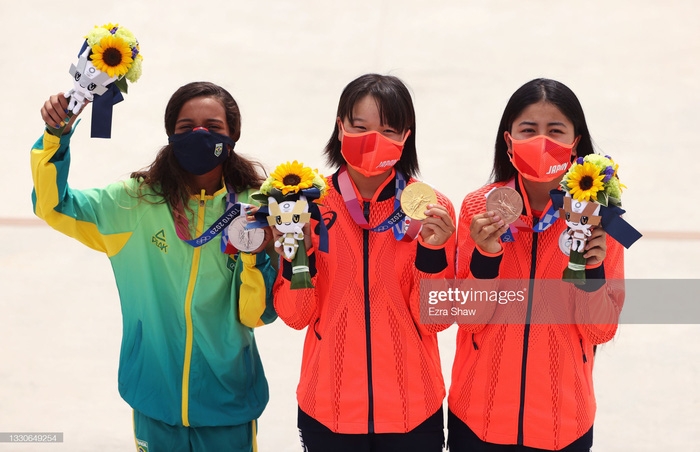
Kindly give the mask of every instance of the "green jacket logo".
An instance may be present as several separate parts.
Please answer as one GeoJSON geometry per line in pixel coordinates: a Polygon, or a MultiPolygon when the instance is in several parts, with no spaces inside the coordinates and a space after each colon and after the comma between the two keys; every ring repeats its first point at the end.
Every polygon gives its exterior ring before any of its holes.
{"type": "Polygon", "coordinates": [[[153,243],[162,251],[167,254],[167,247],[168,247],[166,239],[164,230],[162,229],[156,233],[152,238],[152,243],[153,243]]]}

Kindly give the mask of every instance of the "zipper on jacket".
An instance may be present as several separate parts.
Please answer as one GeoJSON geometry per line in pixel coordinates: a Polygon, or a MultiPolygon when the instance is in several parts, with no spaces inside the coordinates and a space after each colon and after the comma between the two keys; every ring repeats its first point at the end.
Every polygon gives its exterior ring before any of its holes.
{"type": "MultiPolygon", "coordinates": [[[[528,357],[529,337],[530,332],[534,289],[534,285],[536,270],[537,250],[538,234],[533,232],[531,252],[531,264],[527,310],[524,329],[523,346],[523,352],[521,372],[521,379],[520,400],[518,422],[517,444],[521,446],[524,445],[524,416],[526,389],[527,357],[528,357]]],[[[537,224],[539,220],[537,217],[533,217],[533,224],[537,224]]]]}
{"type": "Polygon", "coordinates": [[[420,341],[423,341],[423,338],[418,325],[414,320],[413,322],[414,326],[418,337],[420,341]]]}
{"type": "Polygon", "coordinates": [[[472,342],[474,349],[478,351],[479,349],[476,341],[475,340],[475,335],[476,334],[472,333],[472,342]]]}
{"type": "MultiPolygon", "coordinates": [[[[372,358],[370,314],[369,279],[369,230],[363,229],[363,277],[364,293],[365,315],[366,341],[367,370],[368,388],[368,433],[374,433],[374,405],[373,396],[372,373],[372,358]]],[[[363,201],[363,213],[365,218],[369,221],[369,202],[363,201]]]]}
{"type": "Polygon", "coordinates": [[[582,337],[580,337],[580,344],[582,352],[583,362],[584,364],[587,363],[587,358],[584,347],[582,337]]]}
{"type": "Polygon", "coordinates": [[[322,338],[320,334],[318,333],[317,328],[318,324],[320,321],[320,317],[319,317],[315,320],[313,328],[314,333],[318,340],[321,340],[322,338]]]}
{"type": "MultiPolygon", "coordinates": [[[[183,361],[181,405],[181,414],[183,426],[189,427],[189,384],[194,332],[192,316],[192,300],[197,276],[199,268],[199,259],[201,252],[201,247],[194,247],[187,289],[184,306],[184,314],[186,330],[184,356],[183,361]]],[[[205,195],[205,191],[202,189],[199,205],[197,225],[195,232],[204,230],[206,206],[205,195]]]]}

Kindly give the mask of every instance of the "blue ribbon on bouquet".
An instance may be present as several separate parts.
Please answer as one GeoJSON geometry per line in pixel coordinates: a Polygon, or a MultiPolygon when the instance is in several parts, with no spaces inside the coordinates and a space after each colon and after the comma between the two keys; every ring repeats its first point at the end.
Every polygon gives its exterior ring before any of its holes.
{"type": "MultiPolygon", "coordinates": [[[[600,205],[601,226],[605,232],[626,248],[628,248],[643,235],[621,217],[626,211],[617,206],[606,206],[600,205]]],[[[549,192],[553,206],[558,209],[563,207],[563,203],[564,193],[557,188],[549,192]]]]}
{"type": "MultiPolygon", "coordinates": [[[[91,138],[111,138],[111,131],[113,112],[113,106],[120,102],[124,99],[121,92],[116,84],[113,82],[107,86],[107,91],[100,95],[94,95],[92,103],[91,130],[91,138]]],[[[87,39],[83,44],[78,54],[79,59],[88,46],[87,39]]]]}
{"type": "MultiPolygon", "coordinates": [[[[327,227],[323,219],[318,205],[313,201],[321,197],[321,191],[317,188],[313,187],[299,191],[295,196],[297,200],[301,194],[306,197],[311,218],[317,221],[319,226],[319,250],[327,253],[329,249],[329,243],[327,227]]],[[[246,225],[246,229],[251,229],[265,227],[269,226],[267,219],[269,215],[269,210],[267,206],[261,206],[254,215],[255,221],[250,222],[246,225]]],[[[290,197],[289,200],[295,200],[290,197]]]]}

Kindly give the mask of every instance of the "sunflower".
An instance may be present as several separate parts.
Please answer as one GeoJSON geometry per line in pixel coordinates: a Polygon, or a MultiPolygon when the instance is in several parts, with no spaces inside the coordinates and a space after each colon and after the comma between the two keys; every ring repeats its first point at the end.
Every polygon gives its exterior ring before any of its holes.
{"type": "Polygon", "coordinates": [[[289,163],[289,162],[281,164],[271,173],[272,182],[272,186],[281,191],[284,196],[291,192],[297,193],[301,190],[312,187],[315,175],[314,171],[310,168],[296,161],[289,163]]]}
{"type": "Polygon", "coordinates": [[[126,41],[120,38],[110,35],[102,38],[99,43],[93,46],[91,55],[92,61],[96,69],[106,73],[111,77],[121,77],[127,73],[133,63],[132,50],[126,41]]]}
{"type": "Polygon", "coordinates": [[[594,164],[584,160],[584,164],[575,164],[570,170],[566,184],[569,189],[572,197],[579,201],[596,201],[598,192],[605,188],[602,181],[606,174],[600,174],[600,169],[594,164]]]}

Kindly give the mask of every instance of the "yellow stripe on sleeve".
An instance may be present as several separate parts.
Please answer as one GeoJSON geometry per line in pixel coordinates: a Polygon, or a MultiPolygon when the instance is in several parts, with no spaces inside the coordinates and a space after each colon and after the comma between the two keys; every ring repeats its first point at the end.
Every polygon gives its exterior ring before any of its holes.
{"type": "Polygon", "coordinates": [[[253,328],[261,325],[260,319],[264,312],[266,307],[266,289],[264,279],[260,270],[255,267],[257,256],[252,254],[241,252],[239,258],[244,266],[240,274],[241,280],[241,285],[239,291],[239,312],[240,322],[244,325],[253,328]]]}

